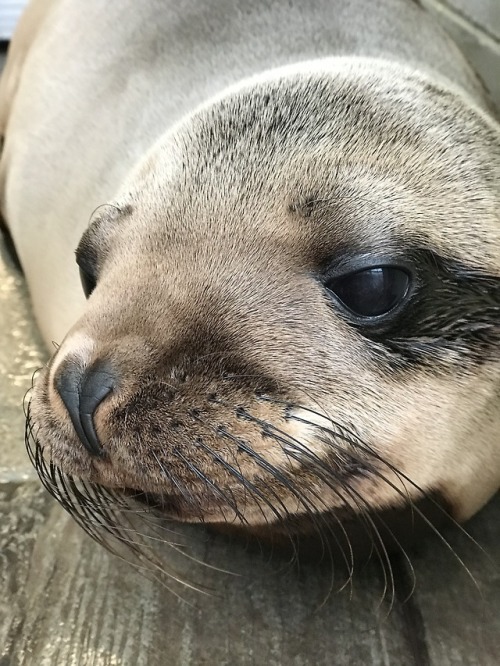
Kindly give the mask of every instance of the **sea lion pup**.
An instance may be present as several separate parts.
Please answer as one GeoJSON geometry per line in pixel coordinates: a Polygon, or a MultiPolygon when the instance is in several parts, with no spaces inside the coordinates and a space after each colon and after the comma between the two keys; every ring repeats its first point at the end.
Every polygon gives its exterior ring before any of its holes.
{"type": "Polygon", "coordinates": [[[1,207],[31,289],[36,316],[47,343],[64,340],[34,385],[28,420],[28,443],[45,484],[85,524],[89,497],[107,487],[115,498],[135,492],[177,521],[238,525],[251,533],[312,532],[336,520],[408,505],[427,495],[439,496],[455,519],[462,522],[479,509],[500,486],[500,223],[500,133],[480,84],[456,48],[416,2],[399,0],[272,1],[122,2],[63,0],[31,4],[14,40],[2,84],[1,115],[5,142],[1,165],[1,207]],[[72,485],[77,478],[86,485],[79,497],[72,485]],[[84,301],[73,256],[74,247],[83,285],[84,301]]]}

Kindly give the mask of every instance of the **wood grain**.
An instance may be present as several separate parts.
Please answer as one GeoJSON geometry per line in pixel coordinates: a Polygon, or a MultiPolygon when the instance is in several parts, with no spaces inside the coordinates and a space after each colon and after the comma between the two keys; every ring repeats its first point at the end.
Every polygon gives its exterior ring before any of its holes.
{"type": "MultiPolygon", "coordinates": [[[[388,606],[380,603],[383,579],[375,562],[357,574],[353,588],[330,594],[331,572],[329,565],[305,565],[298,571],[285,569],[236,543],[199,531],[198,553],[206,560],[239,572],[240,576],[222,575],[193,563],[193,577],[214,591],[209,595],[185,591],[183,602],[91,541],[35,483],[5,484],[0,488],[0,586],[0,666],[38,665],[91,666],[150,666],[171,664],[183,666],[227,664],[284,666],[380,664],[384,666],[410,664],[497,666],[500,653],[500,576],[475,544],[454,528],[446,534],[475,577],[477,588],[450,551],[431,538],[412,559],[417,581],[416,591],[409,601],[396,600],[388,616],[388,606]]],[[[499,497],[470,524],[470,532],[499,564],[500,546],[497,517],[500,506],[499,497]]],[[[396,577],[402,590],[411,573],[402,557],[394,561],[396,577]]]]}

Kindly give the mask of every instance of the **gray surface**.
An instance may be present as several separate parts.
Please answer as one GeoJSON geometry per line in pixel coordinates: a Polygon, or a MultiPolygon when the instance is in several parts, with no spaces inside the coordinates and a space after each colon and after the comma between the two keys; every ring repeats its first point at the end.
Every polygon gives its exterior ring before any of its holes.
{"type": "MultiPolygon", "coordinates": [[[[186,592],[184,602],[134,572],[89,540],[35,484],[4,484],[0,492],[2,566],[0,576],[3,593],[0,603],[0,665],[53,664],[69,666],[142,664],[152,666],[168,664],[197,665],[344,665],[461,664],[497,666],[500,653],[499,576],[476,546],[452,529],[449,535],[459,555],[464,558],[475,579],[474,584],[449,552],[432,539],[413,558],[418,590],[406,604],[396,600],[390,613],[387,605],[380,606],[382,582],[378,566],[367,566],[356,578],[353,590],[328,594],[330,575],[328,566],[303,566],[300,573],[280,571],[260,557],[234,545],[228,554],[224,539],[212,537],[202,544],[206,559],[224,562],[243,574],[239,577],[210,574],[195,566],[197,580],[215,587],[212,596],[186,592]]],[[[498,497],[469,527],[470,533],[500,562],[500,545],[496,520],[500,504],[498,497]]],[[[401,562],[395,564],[399,579],[404,568],[401,562]]]]}
{"type": "MultiPolygon", "coordinates": [[[[185,591],[183,601],[112,556],[89,539],[44,492],[34,478],[23,447],[22,398],[31,381],[32,373],[46,357],[30,317],[25,285],[3,249],[0,255],[0,640],[0,666],[93,666],[220,665],[376,665],[497,666],[500,662],[500,496],[466,526],[476,544],[451,525],[445,535],[470,570],[470,577],[454,555],[436,539],[426,540],[411,558],[417,581],[415,594],[404,604],[401,597],[413,574],[402,556],[393,562],[401,593],[389,612],[388,603],[380,604],[384,582],[378,565],[371,564],[357,574],[353,588],[330,594],[331,570],[326,564],[285,571],[238,545],[200,532],[191,537],[193,550],[206,561],[240,572],[239,576],[216,574],[198,564],[188,568],[196,580],[215,590],[211,596],[185,591]],[[490,555],[492,565],[481,548],[490,555]]],[[[447,0],[424,0],[460,43],[500,102],[499,0],[447,0]]]]}
{"type": "Polygon", "coordinates": [[[500,0],[445,0],[445,4],[471,21],[474,25],[500,40],[500,0]]]}
{"type": "Polygon", "coordinates": [[[443,26],[460,46],[485,84],[497,106],[500,110],[500,0],[420,0],[421,4],[434,13],[443,26]]]}
{"type": "Polygon", "coordinates": [[[26,287],[20,274],[14,270],[4,247],[0,240],[0,408],[0,481],[9,481],[29,477],[34,478],[31,465],[27,459],[23,447],[19,446],[24,425],[24,415],[20,406],[27,390],[31,383],[33,372],[42,365],[46,355],[42,348],[35,324],[31,319],[26,287]]]}

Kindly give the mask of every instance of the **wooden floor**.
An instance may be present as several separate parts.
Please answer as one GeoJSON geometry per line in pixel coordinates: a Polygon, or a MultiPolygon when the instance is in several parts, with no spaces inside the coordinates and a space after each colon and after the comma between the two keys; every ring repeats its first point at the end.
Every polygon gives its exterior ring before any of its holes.
{"type": "MultiPolygon", "coordinates": [[[[190,573],[197,583],[211,588],[210,594],[185,590],[181,600],[158,584],[146,579],[90,540],[34,482],[3,484],[0,489],[0,569],[2,592],[0,603],[0,665],[62,665],[223,665],[376,665],[497,666],[500,662],[500,574],[473,542],[453,529],[446,535],[469,569],[470,576],[448,550],[434,540],[426,541],[412,559],[417,588],[411,597],[404,601],[412,573],[402,557],[392,562],[400,595],[389,608],[389,600],[381,604],[384,584],[380,569],[374,562],[357,574],[352,587],[332,593],[331,569],[326,563],[294,570],[272,564],[259,554],[248,554],[240,544],[228,545],[224,539],[198,533],[197,553],[206,561],[223,565],[239,575],[217,574],[193,562],[190,573]]],[[[500,563],[499,497],[469,525],[467,530],[496,563],[500,563]]]]}
{"type": "MultiPolygon", "coordinates": [[[[171,592],[92,542],[41,488],[24,452],[22,401],[33,371],[43,363],[45,355],[30,314],[25,286],[4,245],[0,246],[0,666],[234,666],[378,665],[389,666],[500,666],[500,495],[467,525],[468,536],[450,523],[444,533],[451,549],[434,537],[421,543],[411,557],[411,566],[401,554],[391,561],[398,593],[392,598],[390,585],[385,589],[381,567],[373,561],[356,574],[353,584],[338,592],[342,579],[332,579],[332,569],[326,561],[294,568],[246,550],[244,546],[197,530],[186,530],[172,538],[189,541],[194,558],[232,571],[226,574],[187,560],[172,549],[165,557],[174,565],[184,569],[205,591],[199,592],[175,587],[171,592]],[[415,591],[408,599],[415,578],[415,591]]],[[[458,39],[500,104],[500,0],[422,0],[458,39]]]]}

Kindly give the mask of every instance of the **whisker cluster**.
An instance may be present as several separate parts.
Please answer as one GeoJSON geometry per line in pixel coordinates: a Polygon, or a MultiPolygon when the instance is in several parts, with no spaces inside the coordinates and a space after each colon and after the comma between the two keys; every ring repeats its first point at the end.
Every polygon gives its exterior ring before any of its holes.
{"type": "Polygon", "coordinates": [[[129,494],[80,479],[65,473],[45,455],[45,450],[36,437],[28,402],[26,409],[25,442],[28,455],[44,487],[49,493],[88,535],[113,555],[126,561],[165,587],[177,597],[182,598],[170,582],[176,583],[204,594],[210,594],[209,590],[197,584],[165,563],[166,556],[161,557],[155,552],[154,545],[160,544],[203,566],[229,574],[233,573],[220,569],[195,558],[187,551],[184,543],[178,540],[179,535],[172,529],[164,525],[156,506],[138,502],[143,499],[143,493],[129,494]],[[143,532],[136,527],[137,520],[146,525],[149,533],[143,532]]]}
{"type": "MultiPolygon", "coordinates": [[[[331,581],[325,597],[325,602],[335,587],[334,548],[348,573],[337,590],[352,584],[355,567],[355,556],[349,533],[345,526],[345,518],[356,519],[366,536],[372,554],[380,563],[384,581],[381,602],[387,600],[390,610],[397,596],[390,549],[395,549],[403,559],[411,577],[410,596],[415,586],[415,574],[408,553],[380,513],[375,513],[356,482],[361,478],[371,477],[391,488],[411,510],[413,518],[419,518],[451,552],[477,586],[472,573],[450,543],[417,504],[417,499],[426,498],[456,527],[477,545],[467,532],[446,513],[445,509],[407,476],[384,458],[351,429],[334,421],[321,409],[316,410],[266,394],[256,394],[257,401],[269,402],[279,409],[285,421],[297,421],[311,428],[328,450],[328,455],[319,454],[281,427],[258,416],[249,407],[230,405],[218,397],[211,398],[222,407],[229,408],[252,428],[277,445],[291,464],[289,469],[275,465],[245,439],[211,420],[198,409],[192,416],[198,422],[199,432],[208,432],[220,445],[216,449],[201,436],[196,438],[195,446],[232,480],[223,486],[208,474],[182,447],[183,439],[192,445],[183,434],[171,453],[199,482],[220,508],[227,523],[235,523],[244,530],[250,527],[245,509],[252,503],[261,514],[273,545],[273,534],[280,534],[292,547],[291,565],[299,561],[299,547],[307,537],[314,536],[320,546],[321,559],[330,561],[331,581]],[[341,510],[332,511],[319,488],[327,488],[338,500],[341,510]],[[259,473],[250,476],[243,473],[238,457],[244,456],[259,473]],[[293,468],[300,469],[300,478],[294,475],[293,468]]],[[[172,522],[166,527],[162,511],[162,498],[124,489],[110,489],[63,472],[37,437],[28,399],[26,403],[25,443],[29,457],[45,488],[88,534],[111,553],[125,560],[155,579],[179,597],[174,585],[179,585],[208,594],[208,589],[192,582],[191,575],[181,574],[169,565],[163,546],[193,563],[231,574],[192,555],[172,522]]],[[[157,454],[152,452],[159,470],[200,522],[204,523],[202,507],[195,494],[168,470],[157,454]]]]}

